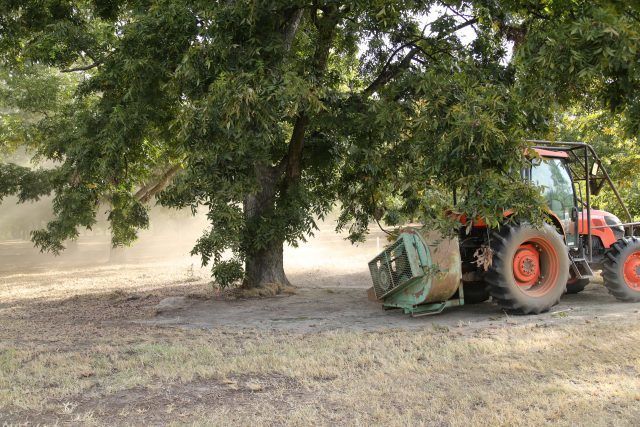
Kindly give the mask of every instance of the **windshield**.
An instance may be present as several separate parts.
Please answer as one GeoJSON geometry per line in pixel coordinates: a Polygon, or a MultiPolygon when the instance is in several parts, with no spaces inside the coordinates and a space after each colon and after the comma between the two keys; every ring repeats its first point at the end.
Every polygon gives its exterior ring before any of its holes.
{"type": "Polygon", "coordinates": [[[574,201],[572,181],[565,165],[561,159],[551,158],[544,158],[534,161],[531,172],[531,180],[534,184],[543,187],[542,193],[547,202],[550,209],[562,220],[569,220],[571,211],[574,206],[574,201]]]}

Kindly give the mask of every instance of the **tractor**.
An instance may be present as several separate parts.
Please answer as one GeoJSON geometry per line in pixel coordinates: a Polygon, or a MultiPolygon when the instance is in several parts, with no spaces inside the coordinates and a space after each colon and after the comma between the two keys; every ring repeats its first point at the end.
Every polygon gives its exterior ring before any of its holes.
{"type": "MultiPolygon", "coordinates": [[[[534,140],[532,149],[537,155],[529,156],[529,165],[521,171],[522,179],[540,187],[547,206],[547,217],[541,226],[505,220],[499,228],[491,229],[481,220],[462,219],[457,236],[449,237],[424,228],[410,227],[402,229],[397,239],[369,263],[373,286],[370,294],[387,309],[398,308],[413,316],[441,313],[446,307],[483,302],[490,298],[508,313],[537,314],[550,310],[565,293],[574,294],[582,291],[594,275],[594,270],[601,270],[604,283],[610,294],[621,301],[640,302],[640,238],[634,236],[634,228],[640,224],[634,221],[598,155],[589,144],[578,142],[557,142],[534,140]],[[597,195],[606,184],[610,187],[628,220],[624,223],[615,215],[592,207],[592,196],[597,195]]],[[[505,219],[512,213],[505,208],[505,219]]]]}

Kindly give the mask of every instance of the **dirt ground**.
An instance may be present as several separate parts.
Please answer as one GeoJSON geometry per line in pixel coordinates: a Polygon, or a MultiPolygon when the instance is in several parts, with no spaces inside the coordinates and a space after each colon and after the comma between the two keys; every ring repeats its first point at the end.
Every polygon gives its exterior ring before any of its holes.
{"type": "Polygon", "coordinates": [[[308,243],[286,252],[288,278],[298,287],[295,295],[261,299],[227,300],[211,287],[207,270],[199,267],[198,260],[185,256],[189,245],[152,239],[126,252],[125,263],[108,264],[109,248],[93,240],[82,241],[69,253],[58,259],[35,254],[27,242],[0,242],[0,424],[151,425],[284,425],[332,424],[527,425],[637,425],[640,414],[640,304],[618,303],[595,281],[580,295],[568,295],[551,312],[537,316],[508,316],[490,302],[451,309],[437,316],[412,318],[397,311],[385,311],[365,297],[370,283],[366,265],[386,239],[378,232],[363,246],[354,247],[326,231],[308,243]],[[182,307],[156,313],[158,303],[168,297],[186,297],[182,307]]]}

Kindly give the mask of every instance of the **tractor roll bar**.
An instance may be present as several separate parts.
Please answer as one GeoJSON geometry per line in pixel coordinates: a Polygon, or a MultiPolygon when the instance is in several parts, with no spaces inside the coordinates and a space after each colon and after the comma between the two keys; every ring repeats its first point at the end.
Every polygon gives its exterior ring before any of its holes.
{"type": "Polygon", "coordinates": [[[580,160],[579,156],[575,151],[580,150],[584,150],[585,183],[587,211],[587,230],[589,258],[592,259],[592,248],[591,204],[590,200],[591,194],[591,181],[597,185],[597,179],[606,181],[613,192],[618,202],[624,211],[628,219],[628,223],[622,224],[625,228],[630,227],[631,234],[633,235],[633,226],[640,224],[635,222],[616,187],[601,160],[591,145],[583,142],[561,141],[537,140],[525,140],[527,142],[539,145],[543,148],[555,151],[561,151],[570,153],[580,160]],[[598,169],[602,172],[603,177],[592,176],[592,170],[589,163],[590,158],[598,165],[598,169]]]}
{"type": "MultiPolygon", "coordinates": [[[[552,141],[544,140],[526,140],[526,142],[530,142],[536,144],[543,144],[546,148],[557,151],[572,151],[575,149],[582,148],[589,153],[596,162],[599,168],[603,173],[604,178],[607,182],[614,193],[618,202],[623,209],[629,221],[629,226],[634,221],[632,216],[629,211],[620,194],[603,164],[601,160],[591,145],[583,142],[552,141]],[[566,147],[559,146],[557,145],[563,145],[566,147]]],[[[590,194],[589,185],[589,180],[591,176],[591,171],[588,167],[588,162],[585,166],[587,167],[587,173],[586,177],[587,181],[587,194],[590,194]]]]}

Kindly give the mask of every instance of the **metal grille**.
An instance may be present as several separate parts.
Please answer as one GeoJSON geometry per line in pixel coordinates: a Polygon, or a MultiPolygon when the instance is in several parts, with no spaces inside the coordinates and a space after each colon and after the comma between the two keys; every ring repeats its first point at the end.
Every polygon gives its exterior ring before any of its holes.
{"type": "Polygon", "coordinates": [[[405,283],[413,277],[410,261],[404,239],[400,238],[376,257],[369,264],[370,273],[372,278],[375,293],[377,298],[381,298],[397,287],[405,283]]]}

